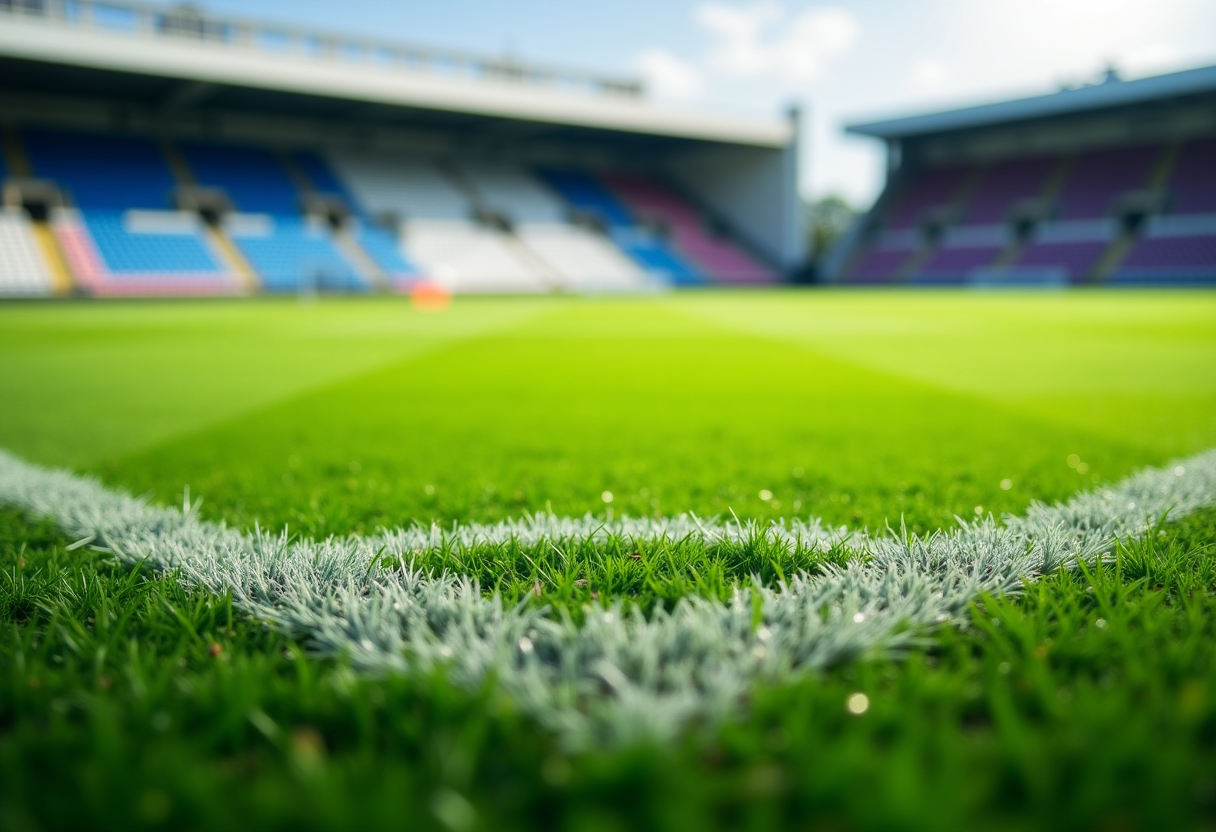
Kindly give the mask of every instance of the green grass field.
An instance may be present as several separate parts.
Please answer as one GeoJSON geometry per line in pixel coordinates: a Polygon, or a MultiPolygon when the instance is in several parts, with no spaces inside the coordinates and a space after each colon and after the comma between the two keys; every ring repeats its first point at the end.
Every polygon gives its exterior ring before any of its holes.
{"type": "MultiPolygon", "coordinates": [[[[889,523],[923,533],[987,513],[1021,513],[1033,499],[1055,501],[1216,444],[1216,295],[1209,293],[769,293],[606,299],[465,299],[438,315],[392,300],[0,305],[0,447],[37,463],[68,467],[166,505],[201,496],[203,517],[322,538],[420,522],[488,521],[547,511],[562,515],[808,517],[881,532],[889,523]]],[[[984,599],[961,628],[944,628],[911,654],[846,664],[790,685],[755,689],[731,719],[670,742],[569,755],[492,689],[466,690],[438,676],[369,679],[234,611],[230,598],[184,593],[170,575],[127,569],[10,510],[0,514],[0,828],[505,828],[1216,829],[1216,511],[1203,512],[1120,549],[1117,562],[1049,576],[1018,597],[984,599]],[[873,704],[859,717],[844,706],[859,691],[873,704]]],[[[648,611],[688,594],[727,595],[736,584],[812,566],[678,547],[625,560],[609,577],[589,558],[557,580],[553,559],[533,551],[463,566],[508,599],[571,611],[620,596],[648,611]]]]}

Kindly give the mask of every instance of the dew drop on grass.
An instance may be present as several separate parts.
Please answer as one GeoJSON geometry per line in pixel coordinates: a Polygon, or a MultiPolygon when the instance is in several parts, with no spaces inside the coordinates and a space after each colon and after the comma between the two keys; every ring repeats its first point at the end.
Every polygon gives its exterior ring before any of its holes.
{"type": "Polygon", "coordinates": [[[1000,488],[1005,491],[1011,490],[1013,484],[1012,479],[1006,478],[1001,480],[1000,484],[1000,488]]]}
{"type": "Polygon", "coordinates": [[[983,514],[983,506],[977,505],[974,509],[974,513],[978,516],[983,514]]]}
{"type": "Polygon", "coordinates": [[[846,703],[847,710],[854,715],[861,715],[868,711],[870,702],[868,696],[863,693],[858,692],[849,696],[846,703]]]}
{"type": "Polygon", "coordinates": [[[601,498],[604,503],[608,504],[612,503],[614,498],[612,492],[606,490],[601,493],[601,498]]]}
{"type": "Polygon", "coordinates": [[[759,493],[759,498],[763,501],[767,501],[771,500],[773,496],[773,492],[766,489],[762,489],[759,493]]]}
{"type": "Polygon", "coordinates": [[[1107,622],[1104,618],[1099,618],[1095,620],[1094,625],[1099,629],[1105,629],[1107,626],[1107,622]]]}
{"type": "Polygon", "coordinates": [[[864,622],[866,617],[864,613],[859,612],[854,614],[853,619],[854,623],[860,623],[864,622]]]}

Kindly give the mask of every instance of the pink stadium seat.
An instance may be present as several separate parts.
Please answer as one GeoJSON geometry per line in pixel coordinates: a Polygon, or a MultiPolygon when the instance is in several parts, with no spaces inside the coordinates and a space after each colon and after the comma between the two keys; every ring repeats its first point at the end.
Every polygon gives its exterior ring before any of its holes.
{"type": "Polygon", "coordinates": [[[629,174],[614,174],[604,177],[605,183],[627,206],[635,215],[666,225],[676,249],[698,266],[716,282],[735,284],[765,284],[777,282],[778,277],[770,268],[729,240],[712,236],[706,230],[699,214],[675,193],[662,184],[646,177],[629,174]]]}

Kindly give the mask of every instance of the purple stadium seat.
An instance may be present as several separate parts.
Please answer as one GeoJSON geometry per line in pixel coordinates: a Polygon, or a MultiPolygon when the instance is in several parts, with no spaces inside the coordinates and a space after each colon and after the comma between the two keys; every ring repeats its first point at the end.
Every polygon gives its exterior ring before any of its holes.
{"type": "Polygon", "coordinates": [[[1158,145],[1092,151],[1079,157],[1068,175],[1058,198],[1058,218],[1063,220],[1100,218],[1108,215],[1115,199],[1122,193],[1147,188],[1154,163],[1161,157],[1163,147],[1158,145]]]}
{"type": "Polygon", "coordinates": [[[967,225],[982,225],[999,223],[1005,221],[1011,208],[1019,201],[1040,195],[1052,170],[1059,161],[1053,157],[1039,157],[1028,159],[1019,159],[997,163],[989,169],[968,201],[963,220],[967,225]]]}

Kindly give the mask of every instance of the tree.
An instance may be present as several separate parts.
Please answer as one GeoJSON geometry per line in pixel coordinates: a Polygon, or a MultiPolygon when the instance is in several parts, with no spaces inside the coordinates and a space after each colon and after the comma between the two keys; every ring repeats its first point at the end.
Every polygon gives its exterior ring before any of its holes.
{"type": "Polygon", "coordinates": [[[806,206],[806,231],[814,262],[818,264],[829,249],[850,229],[857,218],[857,211],[840,195],[828,195],[806,206]]]}

